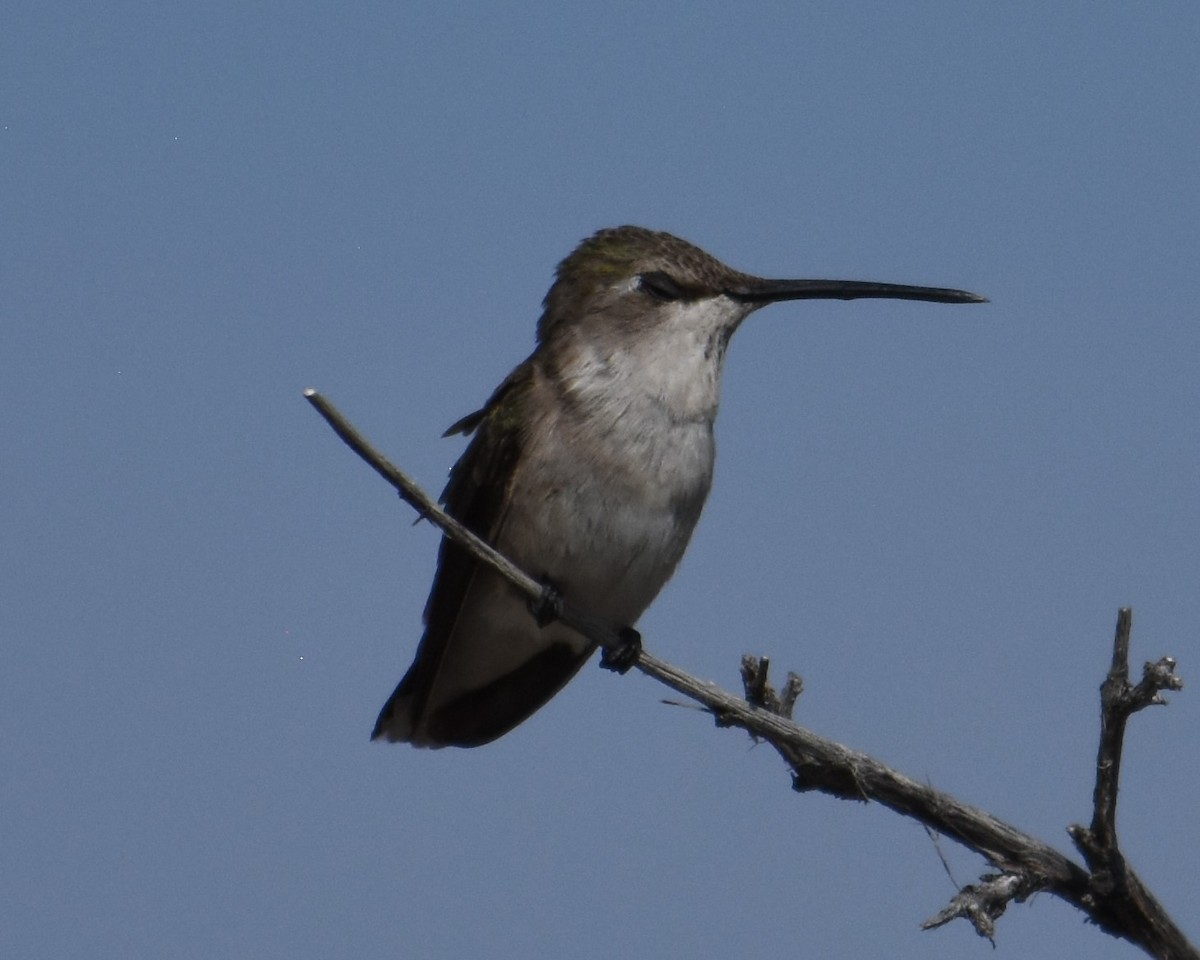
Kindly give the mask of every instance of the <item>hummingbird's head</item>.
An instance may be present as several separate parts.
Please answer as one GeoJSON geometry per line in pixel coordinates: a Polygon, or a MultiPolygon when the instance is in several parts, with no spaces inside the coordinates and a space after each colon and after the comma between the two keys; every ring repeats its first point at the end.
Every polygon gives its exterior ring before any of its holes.
{"type": "Polygon", "coordinates": [[[731,269],[695,246],[672,235],[629,225],[600,231],[581,243],[559,266],[538,325],[538,355],[560,385],[582,408],[626,414],[634,394],[649,395],[652,410],[665,411],[674,422],[705,420],[711,423],[716,414],[724,355],[729,339],[746,317],[768,303],[793,299],[877,297],[963,303],[983,301],[982,297],[956,290],[849,281],[763,279],[731,269]]]}
{"type": "Polygon", "coordinates": [[[703,300],[718,295],[732,280],[748,280],[696,246],[670,234],[631,225],[601,230],[585,240],[558,266],[555,281],[543,302],[544,312],[537,329],[540,341],[565,320],[582,320],[590,314],[612,313],[644,316],[666,302],[703,300]]]}
{"type": "Polygon", "coordinates": [[[752,311],[772,302],[801,299],[891,298],[953,303],[987,302],[984,297],[958,290],[856,281],[764,279],[736,271],[692,244],[673,235],[635,226],[624,226],[600,230],[585,240],[558,266],[555,282],[543,301],[544,311],[538,325],[538,341],[543,341],[563,324],[584,322],[596,316],[642,324],[657,316],[678,314],[678,308],[691,305],[707,317],[715,318],[725,340],[752,311]]]}

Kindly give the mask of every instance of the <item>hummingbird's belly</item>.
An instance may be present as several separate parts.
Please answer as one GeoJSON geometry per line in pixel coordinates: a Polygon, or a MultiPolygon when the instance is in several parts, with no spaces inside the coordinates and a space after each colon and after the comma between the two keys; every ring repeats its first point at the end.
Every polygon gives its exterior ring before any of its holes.
{"type": "Polygon", "coordinates": [[[713,454],[711,430],[707,424],[695,424],[696,430],[678,428],[669,435],[622,444],[621,456],[600,457],[593,446],[587,458],[556,458],[565,471],[543,463],[542,496],[513,499],[501,547],[534,576],[552,581],[570,602],[618,626],[632,625],[659,593],[679,563],[698,520],[711,483],[713,454]]]}

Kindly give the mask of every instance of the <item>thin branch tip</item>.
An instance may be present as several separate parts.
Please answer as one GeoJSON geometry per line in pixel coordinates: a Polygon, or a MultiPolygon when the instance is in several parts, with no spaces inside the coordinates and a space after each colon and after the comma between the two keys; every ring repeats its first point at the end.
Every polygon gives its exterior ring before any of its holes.
{"type": "Polygon", "coordinates": [[[963,887],[947,906],[935,916],[923,922],[920,928],[927,930],[942,926],[954,919],[963,918],[970,922],[979,936],[988,939],[995,947],[995,922],[1006,910],[1009,902],[1020,902],[1026,899],[1033,890],[1028,879],[1019,874],[1004,873],[1000,874],[986,874],[980,878],[980,883],[963,887]]]}
{"type": "Polygon", "coordinates": [[[759,658],[748,654],[741,658],[740,669],[746,703],[787,720],[791,720],[795,704],[803,689],[803,679],[793,671],[788,672],[782,690],[777,692],[768,680],[770,659],[766,657],[759,658]]]}

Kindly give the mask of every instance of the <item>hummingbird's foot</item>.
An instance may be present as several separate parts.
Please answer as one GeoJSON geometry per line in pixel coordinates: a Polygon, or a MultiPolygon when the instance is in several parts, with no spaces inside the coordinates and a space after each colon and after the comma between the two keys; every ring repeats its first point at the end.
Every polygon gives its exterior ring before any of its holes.
{"type": "Polygon", "coordinates": [[[600,666],[605,669],[624,674],[635,665],[642,651],[642,641],[640,633],[632,627],[623,627],[619,629],[620,641],[617,646],[603,648],[601,653],[600,666]]]}
{"type": "Polygon", "coordinates": [[[552,583],[546,582],[539,597],[535,600],[529,601],[529,608],[539,627],[543,628],[561,617],[564,603],[561,592],[552,583]]]}

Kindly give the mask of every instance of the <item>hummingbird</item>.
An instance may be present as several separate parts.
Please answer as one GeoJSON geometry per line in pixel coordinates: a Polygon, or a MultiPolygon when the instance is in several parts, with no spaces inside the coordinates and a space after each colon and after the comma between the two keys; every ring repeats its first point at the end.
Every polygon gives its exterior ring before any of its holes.
{"type": "MultiPolygon", "coordinates": [[[[715,454],[714,433],[726,348],[746,317],[767,304],[789,300],[878,298],[976,304],[987,299],[962,290],[859,281],[761,278],[734,270],[684,239],[634,225],[601,230],[583,241],[558,267],[537,326],[535,350],[495,390],[483,408],[455,422],[444,435],[470,435],[468,447],[451,470],[441,501],[449,513],[549,588],[561,600],[637,640],[633,626],[677,569],[711,488],[715,454]]],[[[508,582],[446,538],[442,540],[415,659],[380,713],[371,737],[431,748],[483,746],[510,731],[542,707],[571,679],[596,649],[591,640],[535,610],[508,582]]]]}

